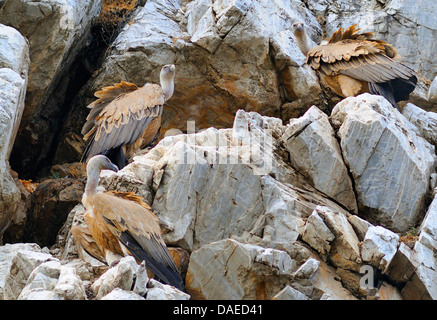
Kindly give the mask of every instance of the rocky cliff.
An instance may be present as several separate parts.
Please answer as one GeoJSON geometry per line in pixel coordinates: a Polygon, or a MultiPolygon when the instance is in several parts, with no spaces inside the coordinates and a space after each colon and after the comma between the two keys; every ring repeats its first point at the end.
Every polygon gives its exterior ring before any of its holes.
{"type": "Polygon", "coordinates": [[[0,242],[0,299],[287,299],[292,300],[313,299],[437,299],[437,219],[436,180],[437,113],[437,76],[435,3],[431,1],[329,1],[199,0],[97,1],[0,1],[0,242]],[[78,162],[85,146],[80,133],[96,90],[122,80],[136,83],[157,82],[162,64],[176,64],[175,93],[165,106],[160,139],[154,148],[140,151],[121,172],[101,172],[101,189],[134,192],[149,204],[159,219],[164,238],[185,281],[186,293],[150,279],[144,265],[138,265],[128,256],[111,268],[89,256],[74,243],[70,227],[84,225],[81,201],[85,180],[83,164],[78,162]],[[304,22],[313,46],[339,28],[355,24],[397,47],[402,62],[421,74],[418,85],[408,101],[395,109],[383,97],[366,94],[341,100],[320,84],[317,75],[307,66],[291,28],[296,21],[304,22]]]}

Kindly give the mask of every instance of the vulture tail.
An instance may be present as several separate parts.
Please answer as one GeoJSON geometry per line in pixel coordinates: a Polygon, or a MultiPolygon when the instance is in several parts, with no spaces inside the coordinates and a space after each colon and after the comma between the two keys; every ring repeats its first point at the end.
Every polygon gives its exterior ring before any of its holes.
{"type": "Polygon", "coordinates": [[[397,102],[404,101],[409,99],[409,94],[414,90],[417,83],[417,77],[413,75],[408,79],[397,78],[383,83],[369,83],[369,90],[371,94],[375,94],[380,95],[386,98],[393,106],[393,107],[397,108],[397,102]]]}
{"type": "Polygon", "coordinates": [[[179,273],[175,270],[154,259],[154,258],[145,251],[128,231],[126,231],[121,234],[120,240],[128,249],[135,258],[139,261],[145,261],[146,268],[147,268],[157,277],[166,284],[171,285],[182,291],[184,290],[184,286],[183,281],[179,273]]]}

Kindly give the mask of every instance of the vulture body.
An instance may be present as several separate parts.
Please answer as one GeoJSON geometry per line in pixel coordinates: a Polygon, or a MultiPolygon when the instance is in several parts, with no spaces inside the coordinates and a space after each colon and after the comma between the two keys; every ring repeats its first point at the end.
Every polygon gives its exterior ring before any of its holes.
{"type": "Polygon", "coordinates": [[[354,96],[364,92],[384,96],[395,108],[397,102],[407,100],[417,84],[416,73],[408,67],[396,61],[399,57],[395,48],[383,41],[373,39],[373,32],[360,33],[354,24],[344,31],[340,29],[334,33],[327,44],[317,46],[308,51],[306,61],[309,66],[320,73],[322,82],[330,88],[333,92],[342,97],[354,96]]]}
{"type": "Polygon", "coordinates": [[[127,164],[127,158],[131,156],[142,147],[146,147],[154,143],[159,133],[164,103],[173,96],[175,65],[166,65],[161,69],[160,78],[160,85],[147,83],[142,87],[137,87],[135,84],[123,81],[112,86],[105,87],[94,94],[98,99],[88,106],[91,110],[82,129],[83,138],[88,143],[81,160],[85,162],[95,155],[102,154],[106,156],[121,169],[127,164]]]}
{"type": "MultiPolygon", "coordinates": [[[[183,291],[183,281],[171,256],[163,240],[158,219],[150,210],[149,206],[143,202],[128,196],[115,195],[109,192],[101,193],[96,191],[101,170],[106,169],[116,171],[118,169],[106,156],[96,155],[89,160],[87,166],[87,182],[82,200],[86,212],[84,217],[89,231],[100,251],[107,263],[111,265],[124,255],[131,255],[139,262],[145,261],[146,267],[165,283],[172,285],[183,291]]],[[[91,252],[90,254],[99,258],[98,254],[91,252]]],[[[90,248],[92,245],[84,249],[89,252],[90,248]]]]}

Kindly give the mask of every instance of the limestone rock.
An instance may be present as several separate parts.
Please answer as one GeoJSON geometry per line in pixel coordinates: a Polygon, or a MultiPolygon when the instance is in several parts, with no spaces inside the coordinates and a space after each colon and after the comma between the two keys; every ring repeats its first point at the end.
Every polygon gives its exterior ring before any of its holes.
{"type": "Polygon", "coordinates": [[[186,280],[187,289],[193,299],[248,299],[273,298],[278,292],[278,287],[283,288],[289,282],[292,273],[296,267],[291,259],[285,252],[247,244],[243,244],[231,239],[226,239],[205,245],[192,253],[186,280]]]}
{"type": "Polygon", "coordinates": [[[41,298],[47,298],[46,294],[47,295],[52,297],[52,299],[55,299],[55,295],[53,291],[58,281],[60,275],[61,263],[58,261],[48,261],[41,264],[32,271],[27,280],[26,285],[21,292],[17,299],[20,300],[28,300],[37,299],[39,294],[42,294],[41,298]],[[50,295],[46,292],[53,292],[50,295]]]}
{"type": "Polygon", "coordinates": [[[432,82],[429,88],[428,94],[427,98],[431,101],[435,103],[436,101],[437,103],[437,75],[432,82]]]}
{"type": "Polygon", "coordinates": [[[101,298],[101,300],[144,300],[146,299],[134,292],[121,289],[122,288],[114,288],[113,290],[101,298]]]}
{"type": "Polygon", "coordinates": [[[163,284],[151,278],[148,283],[148,287],[146,295],[146,300],[190,300],[190,295],[183,292],[179,290],[172,286],[163,284]]]}
{"type": "Polygon", "coordinates": [[[304,230],[302,236],[302,240],[309,244],[313,248],[319,252],[322,258],[326,261],[326,258],[330,251],[331,247],[330,242],[335,239],[334,235],[325,224],[322,218],[318,215],[315,209],[312,214],[307,218],[304,230]]]}
{"type": "Polygon", "coordinates": [[[48,179],[38,184],[37,188],[32,195],[32,205],[31,210],[33,214],[29,216],[27,223],[33,231],[31,241],[35,242],[43,246],[50,246],[55,243],[56,237],[70,212],[81,200],[85,184],[83,180],[79,180],[71,178],[63,178],[61,179],[48,179]]]}
{"type": "Polygon", "coordinates": [[[394,256],[396,252],[399,241],[399,236],[396,234],[380,226],[371,226],[367,231],[363,242],[361,250],[361,254],[363,261],[367,262],[383,271],[384,272],[388,266],[391,260],[394,256]]]}
{"type": "Polygon", "coordinates": [[[43,253],[38,245],[30,243],[18,243],[13,245],[9,244],[0,247],[0,300],[16,300],[25,286],[30,275],[37,266],[47,261],[57,260],[49,254],[43,253]]]}
{"type": "Polygon", "coordinates": [[[288,285],[287,286],[275,295],[272,299],[273,300],[310,300],[305,295],[288,285]]]}
{"type": "Polygon", "coordinates": [[[125,290],[130,291],[132,287],[134,274],[138,267],[138,266],[134,258],[130,256],[121,258],[117,265],[111,268],[107,271],[97,280],[92,284],[91,288],[97,300],[101,299],[109,293],[115,288],[119,288],[125,290]]]}
{"type": "Polygon", "coordinates": [[[86,300],[86,295],[84,286],[81,280],[77,275],[75,269],[72,267],[67,266],[63,266],[60,271],[60,275],[57,283],[54,289],[55,294],[60,297],[64,300],[86,300]]]}
{"type": "Polygon", "coordinates": [[[24,108],[24,102],[28,77],[29,59],[29,46],[27,41],[16,29],[0,24],[0,129],[1,136],[0,141],[0,244],[2,243],[3,233],[9,225],[19,205],[21,198],[21,193],[9,171],[9,159],[23,112],[24,108]]]}
{"type": "Polygon", "coordinates": [[[290,161],[294,167],[311,181],[315,188],[319,190],[343,205],[351,212],[357,213],[357,206],[356,201],[348,171],[343,161],[339,145],[334,135],[334,131],[329,122],[327,115],[315,106],[313,106],[300,118],[291,120],[282,138],[286,148],[290,155],[290,161]]]}
{"type": "Polygon", "coordinates": [[[324,223],[335,237],[335,239],[330,243],[332,248],[330,252],[329,259],[336,267],[357,271],[362,261],[360,256],[359,241],[357,236],[354,231],[345,214],[341,212],[335,212],[328,208],[322,206],[318,206],[315,210],[320,217],[322,218],[324,223]]]}
{"type": "Polygon", "coordinates": [[[337,104],[331,114],[331,121],[338,131],[342,153],[346,163],[354,179],[360,215],[373,223],[377,223],[394,231],[402,232],[408,230],[419,218],[424,207],[428,189],[430,174],[434,172],[434,147],[420,136],[415,126],[410,123],[382,97],[368,94],[363,94],[357,97],[348,98],[337,104]],[[408,177],[413,176],[418,177],[408,183],[404,183],[408,177]]]}
{"type": "Polygon", "coordinates": [[[418,107],[411,103],[409,103],[403,108],[402,113],[409,122],[416,126],[421,136],[436,147],[437,145],[437,113],[433,112],[428,112],[418,107]]]}

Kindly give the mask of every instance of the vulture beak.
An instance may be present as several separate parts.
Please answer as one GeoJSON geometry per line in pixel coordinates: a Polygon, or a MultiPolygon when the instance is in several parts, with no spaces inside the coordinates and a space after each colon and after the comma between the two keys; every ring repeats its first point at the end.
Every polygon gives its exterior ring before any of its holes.
{"type": "Polygon", "coordinates": [[[109,170],[116,172],[120,171],[119,170],[117,166],[111,162],[110,162],[107,167],[103,168],[109,170]]]}

